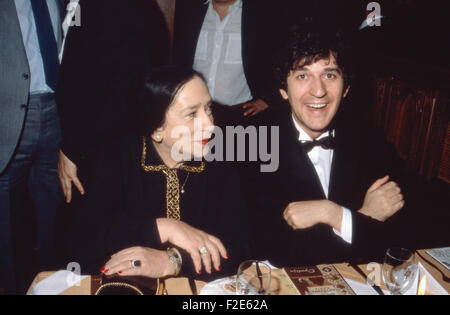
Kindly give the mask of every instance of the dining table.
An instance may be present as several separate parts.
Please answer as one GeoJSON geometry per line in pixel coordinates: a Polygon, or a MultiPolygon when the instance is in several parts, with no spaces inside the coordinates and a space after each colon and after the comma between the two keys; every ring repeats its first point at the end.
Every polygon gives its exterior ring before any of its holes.
{"type": "MultiPolygon", "coordinates": [[[[382,269],[382,264],[377,263],[354,265],[347,262],[333,264],[334,267],[347,282],[372,287],[374,294],[385,294],[389,292],[382,280],[374,282],[366,279],[376,276],[376,272],[380,273],[382,269]]],[[[180,277],[161,279],[157,294],[162,295],[199,295],[207,283],[202,281],[180,277]]],[[[415,252],[416,261],[422,265],[426,270],[439,284],[447,293],[450,293],[450,271],[428,254],[426,250],[422,249],[415,252]]],[[[94,295],[101,284],[102,278],[97,275],[85,276],[79,283],[57,294],[60,295],[94,295]]],[[[272,275],[273,283],[278,283],[278,285],[268,293],[272,295],[293,295],[300,294],[288,286],[282,278],[282,269],[272,269],[272,275]]],[[[35,294],[34,289],[37,284],[53,275],[57,271],[43,271],[36,275],[28,291],[28,294],[35,294]]],[[[434,293],[429,291],[424,294],[431,295],[434,293]]],[[[383,278],[378,273],[378,279],[383,278]]]]}

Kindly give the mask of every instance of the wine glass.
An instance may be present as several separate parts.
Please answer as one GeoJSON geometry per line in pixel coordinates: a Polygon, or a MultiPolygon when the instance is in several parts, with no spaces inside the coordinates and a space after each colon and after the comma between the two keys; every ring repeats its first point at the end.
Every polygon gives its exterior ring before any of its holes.
{"type": "Polygon", "coordinates": [[[248,260],[243,262],[239,265],[237,274],[236,279],[236,295],[267,295],[269,291],[271,279],[271,270],[268,264],[260,261],[254,260],[248,260]]]}
{"type": "Polygon", "coordinates": [[[413,284],[417,274],[418,268],[414,255],[410,250],[402,248],[389,248],[386,253],[383,266],[383,279],[387,287],[392,295],[399,295],[403,294],[410,289],[413,284]]]}

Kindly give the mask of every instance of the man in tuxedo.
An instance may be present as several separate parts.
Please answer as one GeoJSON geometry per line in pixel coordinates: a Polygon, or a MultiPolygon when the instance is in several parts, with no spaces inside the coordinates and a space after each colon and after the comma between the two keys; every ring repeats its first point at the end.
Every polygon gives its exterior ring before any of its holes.
{"type": "MultiPolygon", "coordinates": [[[[358,121],[357,117],[351,120],[343,116],[344,99],[350,92],[349,78],[351,72],[346,48],[339,33],[316,27],[308,28],[304,26],[292,28],[287,44],[280,53],[276,68],[277,80],[285,107],[276,114],[271,113],[272,124],[280,127],[280,168],[274,173],[252,173],[248,179],[248,201],[252,210],[255,256],[281,266],[318,264],[348,261],[357,262],[382,259],[386,246],[403,245],[395,233],[395,227],[399,220],[403,220],[399,214],[405,203],[401,190],[396,182],[396,172],[399,168],[395,153],[382,134],[358,121]]],[[[406,233],[406,224],[401,232],[406,233]]]]}
{"type": "Polygon", "coordinates": [[[149,1],[133,0],[128,1],[118,0],[98,0],[94,1],[84,0],[72,0],[70,5],[76,7],[80,13],[66,17],[66,22],[74,21],[70,27],[64,25],[67,32],[62,60],[60,75],[56,96],[61,123],[62,139],[58,170],[61,183],[67,202],[71,202],[73,194],[79,192],[84,194],[83,177],[88,176],[92,157],[99,146],[119,136],[131,132],[135,121],[134,109],[136,90],[136,85],[148,68],[165,63],[169,55],[169,37],[166,23],[157,3],[153,0],[149,1]]]}
{"type": "Polygon", "coordinates": [[[182,0],[177,2],[175,15],[173,59],[175,64],[193,68],[205,76],[209,89],[214,101],[227,106],[235,113],[239,113],[238,119],[248,116],[252,116],[268,108],[272,104],[277,92],[271,83],[271,63],[273,51],[273,47],[277,47],[277,30],[279,26],[279,15],[275,13],[282,7],[269,1],[261,0],[193,0],[182,0]]]}
{"type": "Polygon", "coordinates": [[[58,49],[61,45],[60,4],[57,0],[0,0],[0,183],[0,288],[4,288],[7,293],[21,292],[26,281],[25,277],[33,272],[34,264],[26,257],[35,246],[29,243],[33,227],[24,224],[23,217],[27,215],[27,222],[31,221],[27,210],[30,196],[37,225],[37,241],[39,268],[44,269],[50,268],[52,261],[54,236],[53,232],[56,209],[62,198],[57,172],[58,154],[60,139],[60,128],[54,93],[56,89],[59,68],[58,49]]]}

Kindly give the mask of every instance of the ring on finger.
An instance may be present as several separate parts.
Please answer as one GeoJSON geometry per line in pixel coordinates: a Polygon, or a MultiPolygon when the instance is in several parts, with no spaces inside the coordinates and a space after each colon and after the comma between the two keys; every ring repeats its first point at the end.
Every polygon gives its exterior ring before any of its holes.
{"type": "Polygon", "coordinates": [[[131,260],[131,266],[134,268],[140,268],[142,265],[141,261],[137,259],[133,260],[131,260]]]}
{"type": "Polygon", "coordinates": [[[208,253],[208,248],[207,250],[206,246],[204,246],[200,248],[199,251],[201,255],[209,254],[208,253]]]}

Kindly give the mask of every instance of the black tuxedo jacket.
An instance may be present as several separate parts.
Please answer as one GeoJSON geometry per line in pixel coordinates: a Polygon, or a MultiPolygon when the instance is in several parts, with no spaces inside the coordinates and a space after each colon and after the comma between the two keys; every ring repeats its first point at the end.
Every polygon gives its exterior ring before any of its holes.
{"type": "MultiPolygon", "coordinates": [[[[274,103],[274,98],[277,93],[272,81],[272,65],[275,54],[281,43],[280,38],[280,33],[282,28],[279,22],[281,18],[281,7],[277,4],[273,2],[265,0],[243,0],[242,17],[242,57],[245,76],[252,94],[255,99],[260,98],[264,100],[269,106],[274,103]]],[[[177,65],[189,67],[193,66],[195,53],[198,39],[208,7],[208,3],[203,0],[178,0],[176,6],[174,30],[173,61],[177,65]]]]}
{"type": "Polygon", "coordinates": [[[72,26],[68,31],[56,95],[60,116],[62,132],[62,151],[76,164],[90,153],[95,151],[99,144],[128,132],[133,121],[133,96],[137,94],[135,89],[137,78],[141,77],[147,68],[166,62],[169,48],[168,30],[161,12],[155,1],[127,0],[99,0],[93,1],[81,0],[79,4],[81,9],[81,26],[72,26]]]}
{"type": "Polygon", "coordinates": [[[353,238],[351,246],[334,233],[331,227],[321,224],[305,230],[294,230],[283,220],[283,212],[289,203],[297,201],[322,200],[326,198],[319,179],[312,163],[298,140],[298,132],[293,123],[290,111],[278,114],[271,124],[280,127],[280,167],[275,173],[260,173],[256,169],[246,170],[248,203],[251,209],[255,255],[262,259],[269,259],[272,263],[283,266],[313,265],[317,264],[349,261],[356,262],[381,260],[387,247],[396,245],[407,246],[401,236],[406,235],[408,227],[405,217],[406,209],[402,210],[383,224],[356,212],[362,207],[367,189],[378,179],[388,174],[402,186],[400,178],[397,174],[401,166],[392,148],[386,141],[383,134],[369,128],[347,123],[335,124],[335,132],[336,146],[334,150],[330,179],[328,199],[352,211],[353,238]],[[404,225],[399,229],[399,223],[404,225]]]}

